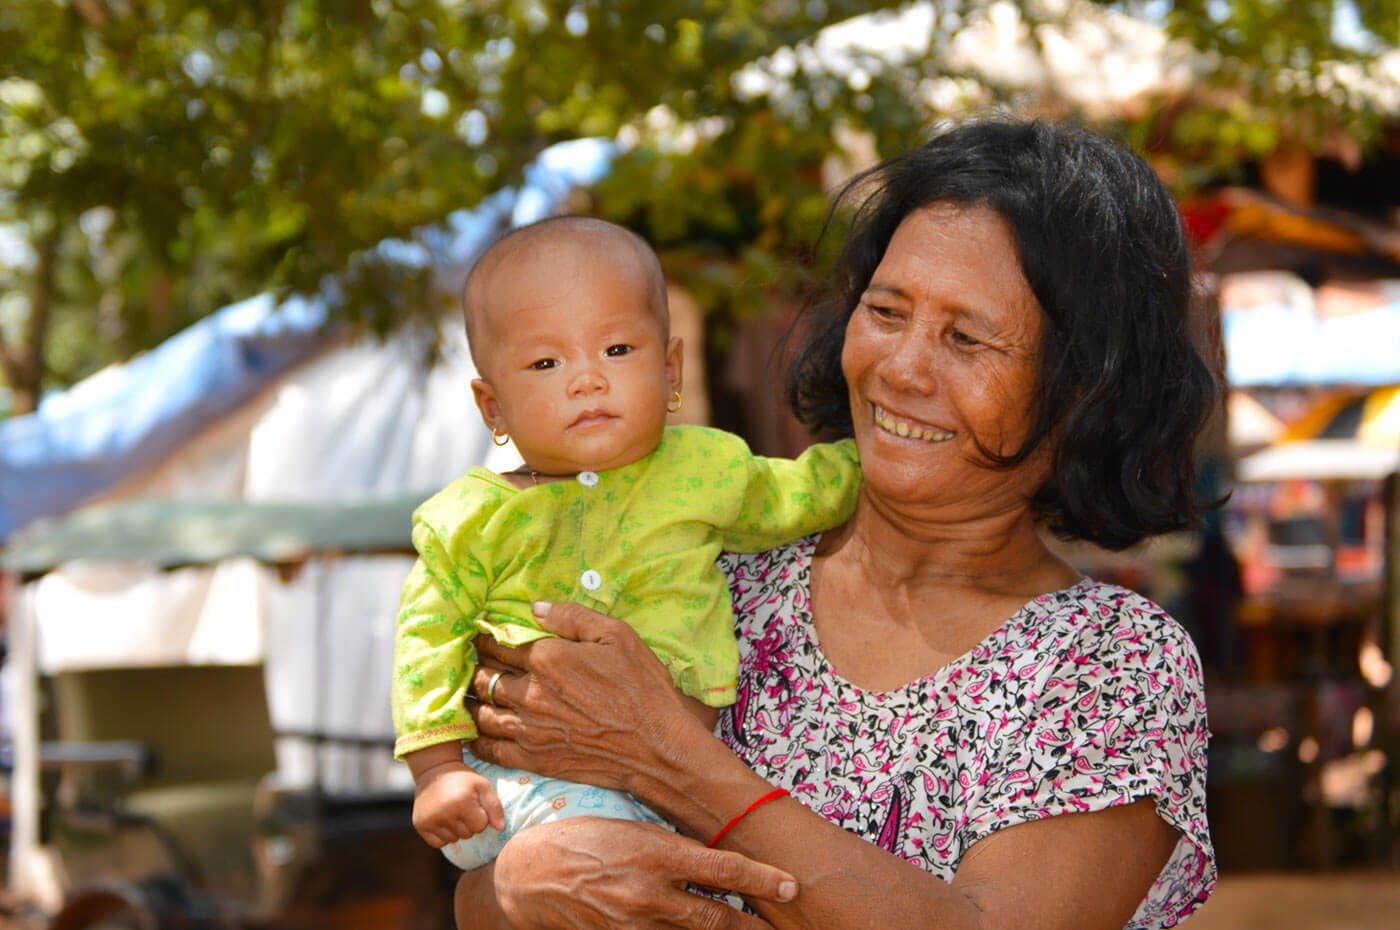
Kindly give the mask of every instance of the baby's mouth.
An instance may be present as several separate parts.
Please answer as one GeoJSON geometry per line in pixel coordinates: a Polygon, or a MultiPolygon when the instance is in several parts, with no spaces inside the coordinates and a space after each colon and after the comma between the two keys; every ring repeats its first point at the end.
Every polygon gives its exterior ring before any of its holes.
{"type": "Polygon", "coordinates": [[[877,405],[872,405],[874,410],[874,422],[880,429],[904,438],[911,438],[929,442],[941,442],[953,438],[954,433],[914,421],[896,418],[883,408],[877,405]]]}
{"type": "Polygon", "coordinates": [[[579,427],[586,427],[600,424],[614,418],[612,414],[600,409],[591,409],[583,412],[570,424],[570,428],[579,427]]]}

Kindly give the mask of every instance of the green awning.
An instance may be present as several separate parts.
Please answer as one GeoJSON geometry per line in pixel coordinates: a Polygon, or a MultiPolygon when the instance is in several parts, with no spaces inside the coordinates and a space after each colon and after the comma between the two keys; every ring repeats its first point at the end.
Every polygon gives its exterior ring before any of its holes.
{"type": "Polygon", "coordinates": [[[412,512],[430,491],[382,498],[282,503],[217,500],[141,499],[92,506],[58,517],[37,521],[12,535],[0,551],[0,568],[21,573],[44,572],[70,560],[89,559],[142,563],[164,568],[210,563],[242,555],[267,563],[293,563],[317,554],[413,553],[410,536],[412,512]]]}

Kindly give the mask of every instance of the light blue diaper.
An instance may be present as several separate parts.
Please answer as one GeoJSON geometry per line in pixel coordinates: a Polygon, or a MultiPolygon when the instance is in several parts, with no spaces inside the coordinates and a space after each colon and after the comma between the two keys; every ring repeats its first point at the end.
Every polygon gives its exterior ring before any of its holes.
{"type": "Polygon", "coordinates": [[[495,859],[510,837],[528,826],[582,816],[591,816],[654,823],[671,829],[670,825],[627,793],[543,776],[522,770],[507,768],[480,761],[464,750],[465,761],[475,770],[490,779],[503,804],[507,829],[499,831],[489,826],[482,832],[470,838],[457,841],[441,849],[446,858],[464,871],[474,869],[495,859]]]}

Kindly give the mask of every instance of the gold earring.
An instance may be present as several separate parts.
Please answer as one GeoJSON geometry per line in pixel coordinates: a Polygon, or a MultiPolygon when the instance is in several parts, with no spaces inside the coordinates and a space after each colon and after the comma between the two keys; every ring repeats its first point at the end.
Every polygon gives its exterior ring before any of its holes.
{"type": "Polygon", "coordinates": [[[492,440],[494,445],[499,446],[505,446],[510,440],[508,433],[504,432],[498,432],[498,426],[492,426],[492,440]]]}
{"type": "Polygon", "coordinates": [[[672,400],[667,404],[666,408],[669,413],[677,413],[682,407],[683,403],[681,395],[679,391],[673,391],[672,400]]]}

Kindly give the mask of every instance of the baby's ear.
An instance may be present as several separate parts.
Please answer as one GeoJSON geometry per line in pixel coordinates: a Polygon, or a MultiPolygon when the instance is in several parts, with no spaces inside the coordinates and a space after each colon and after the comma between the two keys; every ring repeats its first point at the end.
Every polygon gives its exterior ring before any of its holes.
{"type": "Polygon", "coordinates": [[[488,382],[480,378],[476,378],[471,381],[472,392],[477,407],[481,414],[486,426],[494,431],[498,429],[502,432],[509,431],[501,412],[501,408],[494,389],[488,382]]]}
{"type": "Polygon", "coordinates": [[[678,392],[682,390],[683,342],[681,336],[671,337],[667,345],[665,355],[665,368],[666,376],[672,390],[678,392]]]}

